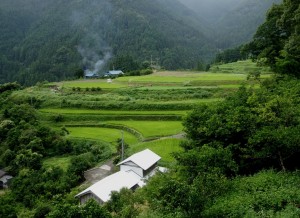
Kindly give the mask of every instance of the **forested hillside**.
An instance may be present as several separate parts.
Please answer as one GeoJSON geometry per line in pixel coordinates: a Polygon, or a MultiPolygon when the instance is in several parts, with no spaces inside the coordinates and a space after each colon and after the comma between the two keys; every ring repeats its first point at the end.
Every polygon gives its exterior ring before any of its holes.
{"type": "Polygon", "coordinates": [[[268,13],[266,20],[258,29],[253,39],[245,48],[250,54],[254,60],[261,64],[265,64],[270,66],[278,73],[292,75],[300,78],[300,38],[299,34],[300,26],[300,4],[299,0],[294,1],[290,0],[284,0],[283,4],[273,6],[268,13]]]}
{"type": "Polygon", "coordinates": [[[262,1],[258,0],[226,0],[222,1],[214,0],[179,0],[184,4],[197,13],[198,16],[202,18],[208,23],[210,28],[214,30],[211,33],[211,37],[215,40],[216,46],[220,49],[225,49],[234,47],[250,41],[256,31],[257,27],[262,24],[265,19],[265,14],[267,10],[271,7],[273,3],[279,3],[283,0],[266,0],[262,1]]]}
{"type": "Polygon", "coordinates": [[[216,51],[213,44],[204,36],[200,22],[192,16],[192,12],[175,1],[128,1],[111,0],[67,1],[50,0],[46,2],[39,0],[24,1],[18,0],[9,1],[3,0],[0,4],[0,83],[16,80],[25,85],[30,85],[42,80],[54,81],[73,77],[75,73],[81,69],[97,70],[101,68],[109,69],[108,65],[119,58],[130,60],[140,63],[151,59],[167,69],[194,68],[199,60],[210,60],[216,51]]]}
{"type": "Polygon", "coordinates": [[[266,13],[270,8],[273,4],[282,2],[282,0],[263,0],[265,1],[257,0],[243,0],[234,5],[230,11],[225,15],[218,20],[215,25],[216,35],[216,44],[218,48],[229,48],[240,45],[247,42],[251,40],[258,26],[263,23],[266,17],[266,13]]]}

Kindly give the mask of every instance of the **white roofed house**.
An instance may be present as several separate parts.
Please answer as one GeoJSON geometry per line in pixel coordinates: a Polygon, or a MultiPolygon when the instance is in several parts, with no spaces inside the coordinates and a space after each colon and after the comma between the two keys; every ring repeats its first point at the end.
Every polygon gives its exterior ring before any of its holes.
{"type": "Polygon", "coordinates": [[[118,166],[120,166],[120,170],[122,171],[129,172],[133,171],[132,172],[136,173],[139,177],[143,178],[147,178],[152,175],[155,171],[157,167],[157,162],[162,158],[150,150],[146,149],[133,155],[119,163],[118,166]]]}
{"type": "Polygon", "coordinates": [[[80,204],[82,204],[86,203],[89,199],[93,199],[97,201],[97,202],[101,204],[106,202],[110,199],[110,195],[112,191],[119,191],[123,188],[127,188],[133,190],[135,190],[138,186],[139,181],[140,183],[140,179],[138,178],[131,171],[130,173],[122,171],[113,174],[101,180],[83,191],[75,196],[80,198],[80,204]]]}
{"type": "Polygon", "coordinates": [[[92,198],[101,204],[106,202],[110,199],[110,195],[112,191],[119,191],[123,188],[127,188],[133,190],[137,188],[145,185],[145,180],[154,175],[157,170],[163,171],[157,167],[157,163],[162,158],[150,150],[146,149],[131,156],[119,163],[118,166],[120,166],[120,171],[109,176],[101,180],[83,191],[75,196],[76,197],[80,198],[80,203],[83,204],[92,198]]]}
{"type": "Polygon", "coordinates": [[[0,169],[0,188],[8,188],[10,181],[13,177],[12,176],[7,174],[7,172],[4,172],[6,171],[0,169]]]}
{"type": "Polygon", "coordinates": [[[106,77],[111,76],[112,77],[116,77],[121,75],[125,75],[124,74],[121,70],[111,70],[113,71],[108,71],[104,76],[106,77]]]}
{"type": "Polygon", "coordinates": [[[91,71],[87,71],[86,73],[85,71],[85,79],[88,79],[99,78],[99,75],[96,73],[91,71]]]}

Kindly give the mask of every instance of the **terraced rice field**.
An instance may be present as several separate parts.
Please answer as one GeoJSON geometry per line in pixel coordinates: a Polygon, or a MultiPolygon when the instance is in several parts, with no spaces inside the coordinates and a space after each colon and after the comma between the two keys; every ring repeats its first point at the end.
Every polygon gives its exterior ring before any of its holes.
{"type": "MultiPolygon", "coordinates": [[[[259,67],[248,60],[228,64],[212,66],[210,72],[180,71],[163,71],[144,76],[132,76],[113,79],[112,83],[108,83],[106,79],[88,80],[79,80],[48,84],[45,88],[30,88],[16,93],[14,98],[26,99],[30,102],[40,102],[39,108],[41,119],[58,129],[65,126],[71,134],[67,137],[82,139],[104,141],[110,144],[111,148],[115,149],[116,140],[124,135],[125,142],[131,146],[129,152],[133,153],[148,148],[159,154],[165,163],[170,163],[174,161],[171,153],[181,149],[179,145],[183,138],[171,138],[183,132],[182,120],[185,115],[199,104],[209,104],[221,101],[228,93],[233,92],[239,88],[241,84],[259,89],[259,83],[255,81],[247,81],[247,75],[251,72],[261,72],[261,78],[270,77],[270,69],[259,67]]],[[[44,163],[50,165],[52,160],[67,166],[68,158],[63,157],[59,159],[54,159],[44,163]]]]}

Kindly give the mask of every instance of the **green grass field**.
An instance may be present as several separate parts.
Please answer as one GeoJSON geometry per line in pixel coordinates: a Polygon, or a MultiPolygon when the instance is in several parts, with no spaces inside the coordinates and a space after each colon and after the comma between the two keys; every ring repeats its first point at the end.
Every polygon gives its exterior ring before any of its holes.
{"type": "Polygon", "coordinates": [[[130,128],[134,129],[142,134],[145,138],[158,137],[173,135],[177,134],[181,132],[182,132],[183,128],[181,121],[113,121],[109,122],[106,123],[108,123],[122,125],[126,126],[130,128]]]}
{"type": "Polygon", "coordinates": [[[38,110],[41,112],[46,113],[65,114],[82,114],[87,115],[85,114],[105,115],[185,115],[186,113],[186,111],[162,111],[164,110],[158,111],[139,111],[135,110],[129,111],[117,110],[119,111],[113,110],[100,110],[80,109],[74,109],[56,108],[45,108],[38,110]]]}
{"type": "Polygon", "coordinates": [[[220,73],[198,72],[192,72],[194,73],[189,72],[189,73],[177,71],[175,72],[171,72],[167,71],[165,72],[158,72],[150,75],[144,76],[137,76],[123,77],[117,78],[118,83],[119,82],[127,82],[128,84],[133,83],[174,83],[187,84],[194,81],[224,81],[228,80],[233,81],[231,80],[238,81],[242,81],[246,80],[246,75],[244,74],[228,74],[220,73]]]}
{"type": "MultiPolygon", "coordinates": [[[[272,73],[269,67],[260,67],[255,64],[257,63],[255,63],[250,60],[246,60],[244,61],[239,61],[231,63],[214,65],[211,67],[210,72],[223,73],[233,74],[238,73],[248,74],[250,72],[260,72],[263,74],[270,74],[272,73]]],[[[265,75],[262,76],[265,77],[265,75]]]]}
{"type": "MultiPolygon", "coordinates": [[[[90,127],[67,127],[67,129],[70,133],[69,137],[80,138],[105,141],[115,146],[117,139],[122,138],[122,130],[110,128],[90,127]]],[[[129,144],[129,145],[138,143],[138,139],[132,134],[125,131],[123,131],[124,137],[125,142],[129,144]]]]}
{"type": "Polygon", "coordinates": [[[47,159],[43,161],[43,167],[45,167],[46,168],[59,166],[61,168],[65,171],[67,171],[68,168],[70,164],[71,156],[66,156],[68,157],[55,157],[47,158],[47,159]]]}
{"type": "Polygon", "coordinates": [[[126,84],[118,83],[113,80],[113,82],[108,84],[106,79],[98,79],[96,80],[83,80],[69,81],[57,83],[57,85],[58,85],[65,88],[74,88],[72,87],[78,88],[76,87],[85,88],[95,88],[99,87],[102,89],[115,89],[127,87],[129,86],[126,84]]]}
{"type": "Polygon", "coordinates": [[[147,142],[139,143],[131,147],[130,148],[129,153],[132,154],[143,150],[147,148],[158,154],[158,155],[162,157],[162,162],[170,163],[175,161],[173,157],[171,155],[172,152],[178,152],[182,151],[182,149],[179,145],[182,140],[180,139],[159,139],[161,140],[156,140],[147,142]]]}
{"type": "Polygon", "coordinates": [[[160,101],[150,101],[140,100],[139,103],[150,104],[148,105],[154,104],[169,105],[174,104],[172,105],[177,105],[184,104],[182,105],[189,104],[200,104],[211,103],[223,100],[220,98],[208,98],[206,99],[194,99],[178,100],[160,101]]]}
{"type": "MultiPolygon", "coordinates": [[[[170,138],[162,138],[166,136],[172,136],[181,133],[183,129],[181,118],[199,104],[211,104],[223,100],[225,96],[239,88],[242,83],[249,87],[251,84],[255,88],[259,88],[259,83],[255,81],[247,81],[247,75],[252,72],[261,72],[261,78],[267,78],[271,76],[269,68],[257,66],[250,60],[233,63],[212,66],[209,72],[183,71],[161,71],[145,76],[133,76],[114,79],[112,83],[107,83],[107,79],[69,81],[49,84],[43,88],[30,88],[16,92],[13,97],[30,101],[34,97],[41,100],[40,116],[44,117],[44,121],[58,129],[65,125],[79,125],[75,127],[66,127],[70,132],[69,137],[74,139],[83,138],[108,142],[114,151],[117,138],[122,138],[121,127],[128,130],[123,132],[125,141],[130,147],[129,151],[131,155],[148,147],[162,157],[162,163],[171,163],[175,161],[170,153],[182,150],[179,145],[182,139],[170,138]],[[55,123],[52,117],[60,114],[64,116],[64,121],[55,123]],[[142,137],[129,133],[132,129],[142,134],[142,137]],[[96,88],[100,87],[102,91],[89,91],[85,88],[96,88]],[[167,115],[174,115],[174,119],[167,120],[167,115]],[[81,91],[73,91],[76,87],[81,87],[81,91]],[[147,140],[159,139],[151,141],[142,141],[143,137],[147,140]],[[54,86],[59,86],[60,89],[55,90],[54,86]],[[106,128],[108,123],[111,128],[106,128]]],[[[45,167],[60,165],[67,169],[71,157],[59,157],[48,159],[43,163],[45,167]]]]}

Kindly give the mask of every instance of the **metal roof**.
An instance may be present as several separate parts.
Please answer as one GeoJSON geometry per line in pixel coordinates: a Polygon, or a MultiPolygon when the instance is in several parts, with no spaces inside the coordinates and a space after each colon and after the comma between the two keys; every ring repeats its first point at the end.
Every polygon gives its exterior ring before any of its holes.
{"type": "Polygon", "coordinates": [[[124,160],[118,164],[116,165],[120,165],[125,163],[131,161],[133,162],[144,170],[146,170],[152,166],[156,163],[162,158],[150,150],[148,149],[146,149],[140,152],[136,153],[133,155],[124,160]]]}
{"type": "Polygon", "coordinates": [[[123,188],[127,188],[129,189],[133,187],[139,183],[141,179],[132,172],[128,172],[120,171],[118,172],[113,174],[103,179],[86,189],[80,193],[75,196],[78,197],[90,193],[92,193],[104,202],[106,202],[110,199],[111,195],[110,197],[112,191],[119,191],[123,188]]]}
{"type": "Polygon", "coordinates": [[[0,178],[5,175],[6,175],[6,172],[0,169],[0,178]]]}
{"type": "Polygon", "coordinates": [[[115,70],[113,71],[109,71],[108,74],[117,75],[122,74],[124,73],[120,70],[115,70]]]}

